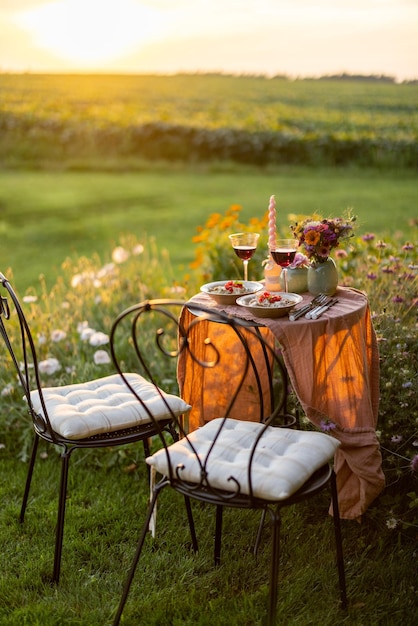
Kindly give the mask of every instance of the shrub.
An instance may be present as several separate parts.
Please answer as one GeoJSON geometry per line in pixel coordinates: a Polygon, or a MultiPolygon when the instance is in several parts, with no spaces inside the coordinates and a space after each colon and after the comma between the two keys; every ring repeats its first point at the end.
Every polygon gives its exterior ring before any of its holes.
{"type": "MultiPolygon", "coordinates": [[[[97,255],[87,258],[67,259],[62,266],[62,275],[49,292],[42,281],[20,296],[37,350],[37,355],[40,362],[41,376],[44,385],[69,384],[107,375],[114,372],[110,357],[108,335],[113,320],[124,308],[142,300],[159,297],[184,298],[185,289],[169,278],[172,274],[169,257],[165,254],[159,255],[152,240],[142,243],[132,237],[123,239],[104,263],[97,255]]],[[[7,359],[3,359],[0,366],[2,384],[0,390],[4,416],[0,429],[0,439],[9,439],[8,445],[15,445],[9,434],[19,432],[20,440],[18,453],[24,460],[27,456],[31,430],[30,416],[25,414],[21,389],[11,365],[7,359]]],[[[175,375],[173,380],[167,382],[175,387],[175,375]]],[[[12,276],[8,276],[9,280],[13,284],[12,276]]]]}

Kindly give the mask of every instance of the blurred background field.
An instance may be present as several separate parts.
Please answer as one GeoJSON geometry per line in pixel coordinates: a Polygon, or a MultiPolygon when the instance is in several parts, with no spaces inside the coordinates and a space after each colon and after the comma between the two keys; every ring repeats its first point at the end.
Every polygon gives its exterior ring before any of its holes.
{"type": "Polygon", "coordinates": [[[275,164],[341,165],[349,164],[416,167],[418,163],[417,130],[418,83],[397,83],[383,77],[367,80],[342,76],[337,79],[291,80],[281,77],[211,75],[201,74],[164,76],[98,75],[4,75],[0,76],[0,128],[2,135],[0,158],[3,167],[30,166],[37,168],[48,165],[52,167],[101,168],[108,166],[120,169],[133,166],[136,158],[179,160],[188,162],[225,160],[256,165],[275,164]]]}
{"type": "MultiPolygon", "coordinates": [[[[203,224],[211,213],[222,213],[232,204],[241,204],[242,219],[246,221],[252,217],[261,219],[267,210],[270,194],[276,194],[278,228],[288,237],[291,214],[310,214],[315,211],[331,216],[339,215],[349,207],[358,218],[358,233],[366,233],[372,231],[381,235],[403,231],[405,240],[411,238],[410,222],[417,216],[417,181],[413,171],[389,170],[383,174],[373,169],[285,167],[264,171],[239,165],[225,170],[188,166],[179,170],[167,164],[159,167],[148,166],[137,172],[96,172],[0,171],[0,229],[1,233],[0,264],[4,271],[12,267],[18,288],[22,290],[37,282],[39,274],[44,274],[48,284],[52,283],[60,272],[62,262],[68,257],[95,252],[104,256],[122,235],[132,233],[139,238],[154,237],[159,248],[169,252],[176,278],[180,282],[190,270],[189,265],[194,256],[193,238],[199,225],[203,224]]],[[[251,272],[262,269],[252,264],[251,272]]]]}

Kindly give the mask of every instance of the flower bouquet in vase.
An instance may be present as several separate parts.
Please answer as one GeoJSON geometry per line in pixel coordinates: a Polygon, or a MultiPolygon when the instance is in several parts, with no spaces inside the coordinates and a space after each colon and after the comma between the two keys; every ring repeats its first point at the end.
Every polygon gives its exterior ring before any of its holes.
{"type": "Polygon", "coordinates": [[[308,291],[313,295],[324,293],[331,296],[335,293],[338,285],[338,272],[334,261],[330,256],[331,251],[339,246],[341,241],[354,236],[354,217],[326,219],[316,215],[294,224],[291,228],[294,235],[309,261],[309,266],[307,275],[308,291]]]}

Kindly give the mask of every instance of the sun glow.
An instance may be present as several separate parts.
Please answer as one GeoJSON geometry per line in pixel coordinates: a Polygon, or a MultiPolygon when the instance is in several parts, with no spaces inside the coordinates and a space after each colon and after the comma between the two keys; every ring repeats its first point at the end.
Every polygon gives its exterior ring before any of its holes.
{"type": "Polygon", "coordinates": [[[154,9],[140,5],[132,0],[79,0],[55,0],[38,8],[20,13],[17,23],[32,34],[39,46],[60,57],[84,66],[100,65],[118,58],[148,42],[160,38],[164,32],[165,22],[161,13],[154,9]]]}

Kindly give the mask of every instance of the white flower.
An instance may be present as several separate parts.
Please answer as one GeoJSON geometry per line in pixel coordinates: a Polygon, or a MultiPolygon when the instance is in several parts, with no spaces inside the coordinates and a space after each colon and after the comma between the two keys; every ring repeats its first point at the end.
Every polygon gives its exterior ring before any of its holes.
{"type": "Polygon", "coordinates": [[[46,374],[51,375],[60,370],[61,366],[59,362],[56,358],[51,357],[45,360],[39,362],[38,366],[41,373],[45,373],[46,374]]]}
{"type": "Polygon", "coordinates": [[[141,244],[137,244],[133,249],[132,251],[133,255],[137,256],[138,255],[142,254],[144,251],[144,246],[141,244]]]}
{"type": "Polygon", "coordinates": [[[98,331],[99,332],[96,332],[90,336],[89,341],[90,345],[94,346],[98,346],[103,345],[109,343],[109,336],[102,332],[98,331]]]}
{"type": "Polygon", "coordinates": [[[391,530],[396,528],[398,524],[398,521],[393,517],[388,519],[387,518],[386,525],[391,530]]]}
{"type": "Polygon", "coordinates": [[[110,362],[110,358],[107,352],[103,350],[97,350],[94,354],[94,361],[96,365],[105,364],[111,363],[110,362]]]}
{"type": "Polygon", "coordinates": [[[119,264],[125,262],[129,257],[129,252],[125,250],[122,246],[118,246],[113,250],[112,254],[112,258],[115,263],[119,264]]]}
{"type": "Polygon", "coordinates": [[[96,330],[89,327],[87,327],[82,330],[80,334],[80,337],[82,341],[86,341],[90,339],[90,337],[96,333],[96,330]]]}
{"type": "Polygon", "coordinates": [[[80,335],[84,329],[89,328],[89,324],[88,321],[82,321],[77,324],[77,331],[80,335]]]}
{"type": "Polygon", "coordinates": [[[22,298],[23,302],[28,303],[33,303],[37,301],[37,296],[31,295],[27,295],[22,298]]]}
{"type": "Polygon", "coordinates": [[[94,280],[95,276],[93,272],[84,272],[81,274],[77,274],[73,276],[71,282],[71,286],[74,288],[87,282],[91,282],[94,280]]]}
{"type": "Polygon", "coordinates": [[[108,263],[103,266],[97,273],[98,278],[102,278],[107,277],[112,274],[114,273],[115,267],[114,263],[108,263]]]}
{"type": "Polygon", "coordinates": [[[59,342],[65,339],[67,335],[67,333],[66,332],[60,329],[56,329],[51,332],[51,341],[54,342],[59,342]]]}
{"type": "Polygon", "coordinates": [[[6,397],[4,396],[8,396],[12,394],[14,390],[14,386],[10,383],[9,383],[2,389],[1,394],[1,396],[6,397]]]}
{"type": "Polygon", "coordinates": [[[77,274],[73,276],[71,280],[71,286],[74,288],[78,287],[83,281],[82,275],[81,274],[77,274]]]}
{"type": "Polygon", "coordinates": [[[39,334],[38,337],[38,345],[40,346],[46,344],[47,340],[46,336],[43,334],[39,334]]]}
{"type": "Polygon", "coordinates": [[[69,309],[70,307],[70,303],[67,301],[63,301],[61,304],[61,308],[65,309],[69,309]]]}

